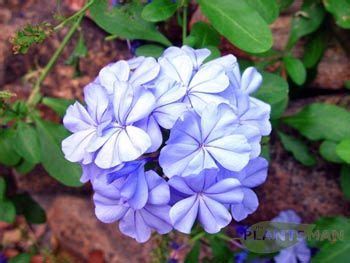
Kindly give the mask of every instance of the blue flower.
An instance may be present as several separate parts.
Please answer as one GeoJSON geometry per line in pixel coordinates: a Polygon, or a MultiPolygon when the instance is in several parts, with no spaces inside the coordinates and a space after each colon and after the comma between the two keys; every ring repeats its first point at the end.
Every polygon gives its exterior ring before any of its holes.
{"type": "Polygon", "coordinates": [[[264,158],[258,157],[258,158],[251,160],[245,168],[239,172],[235,172],[224,169],[220,169],[218,176],[219,179],[230,178],[234,178],[240,181],[242,186],[242,190],[244,195],[242,202],[238,204],[231,205],[231,212],[232,216],[236,221],[240,221],[246,218],[250,214],[256,211],[259,205],[258,198],[254,191],[251,189],[260,185],[265,182],[267,175],[268,162],[264,158]]]}
{"type": "Polygon", "coordinates": [[[238,64],[233,64],[233,66],[230,70],[230,64],[226,62],[226,73],[230,80],[230,85],[222,94],[222,96],[229,99],[230,103],[236,110],[240,123],[245,124],[252,125],[260,129],[261,136],[266,136],[270,134],[271,130],[271,124],[269,120],[271,109],[270,105],[265,103],[262,101],[250,96],[253,93],[258,90],[262,82],[262,76],[255,68],[251,67],[247,68],[241,76],[238,64]]]}
{"type": "MultiPolygon", "coordinates": [[[[170,198],[169,187],[165,180],[161,178],[158,174],[153,171],[147,171],[141,180],[146,180],[147,190],[147,199],[145,204],[141,207],[139,206],[135,207],[133,203],[123,195],[123,189],[128,178],[122,177],[109,183],[106,177],[100,177],[92,182],[95,193],[93,198],[95,205],[95,212],[98,219],[105,223],[111,223],[119,221],[119,228],[122,233],[135,239],[139,242],[145,242],[150,238],[152,230],[156,230],[160,234],[169,233],[172,229],[169,216],[169,208],[168,203],[170,198]]],[[[135,190],[134,195],[142,195],[142,193],[135,190]]],[[[131,184],[127,187],[127,191],[135,185],[131,184]]],[[[136,180],[140,180],[140,176],[135,174],[136,180]]],[[[133,176],[129,176],[131,179],[133,176]]]]}
{"type": "Polygon", "coordinates": [[[100,85],[92,83],[87,86],[84,90],[84,96],[87,106],[86,108],[78,102],[68,107],[66,114],[63,119],[63,123],[66,128],[74,134],[62,141],[62,148],[66,159],[72,162],[81,162],[84,164],[92,163],[93,159],[93,154],[86,151],[87,147],[97,138],[105,134],[112,122],[113,117],[112,113],[109,109],[109,100],[106,92],[100,85]]]}
{"type": "Polygon", "coordinates": [[[243,194],[240,188],[240,184],[238,180],[232,178],[216,181],[216,176],[217,170],[210,170],[206,170],[197,175],[193,175],[185,177],[177,176],[172,177],[168,182],[172,189],[172,194],[175,195],[175,201],[170,211],[170,217],[174,228],[179,231],[185,233],[190,233],[192,227],[197,218],[207,233],[217,233],[231,222],[231,216],[225,205],[242,202],[243,194]]]}
{"type": "MultiPolygon", "coordinates": [[[[305,239],[299,237],[298,243],[292,246],[287,248],[280,251],[279,254],[274,257],[275,263],[294,263],[299,262],[306,263],[310,262],[311,254],[311,250],[307,246],[305,239]]],[[[297,224],[301,223],[301,218],[292,210],[287,210],[285,211],[281,211],[278,216],[273,219],[272,222],[287,223],[293,223],[297,224]]]]}
{"type": "Polygon", "coordinates": [[[189,111],[184,115],[182,119],[179,119],[171,130],[170,137],[165,147],[161,150],[159,162],[164,171],[165,175],[169,177],[176,175],[186,176],[192,174],[199,174],[203,169],[218,168],[218,164],[229,170],[236,171],[242,170],[248,163],[251,158],[257,157],[260,153],[260,138],[259,130],[253,126],[241,125],[238,123],[236,114],[230,106],[226,104],[215,105],[211,104],[204,109],[201,116],[193,111],[189,111]]]}
{"type": "Polygon", "coordinates": [[[186,92],[181,100],[188,104],[196,110],[200,112],[208,103],[218,103],[227,101],[218,94],[225,90],[229,84],[229,80],[225,73],[224,67],[218,63],[211,63],[210,65],[202,64],[205,59],[210,53],[208,49],[194,50],[189,47],[184,46],[183,48],[171,47],[165,50],[162,56],[158,60],[161,67],[160,78],[164,78],[170,81],[175,85],[186,88],[186,92]]]}

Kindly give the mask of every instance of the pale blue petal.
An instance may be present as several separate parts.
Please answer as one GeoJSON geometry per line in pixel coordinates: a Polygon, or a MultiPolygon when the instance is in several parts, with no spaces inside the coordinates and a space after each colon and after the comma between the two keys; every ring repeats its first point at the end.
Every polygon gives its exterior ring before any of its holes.
{"type": "Polygon", "coordinates": [[[146,205],[148,198],[148,187],[143,166],[142,166],[133,174],[128,175],[120,191],[122,199],[128,202],[129,205],[134,209],[140,209],[146,205]]]}
{"type": "Polygon", "coordinates": [[[192,195],[194,196],[189,197],[178,202],[170,209],[170,211],[169,215],[174,228],[179,231],[183,233],[189,234],[195,221],[196,220],[199,206],[199,201],[197,195],[192,195]]]}
{"type": "Polygon", "coordinates": [[[289,247],[289,248],[281,250],[278,254],[278,255],[274,257],[275,262],[278,263],[298,263],[298,261],[296,255],[295,255],[292,247],[289,247]]]}
{"type": "Polygon", "coordinates": [[[70,131],[74,133],[80,131],[90,129],[93,127],[96,127],[97,124],[96,124],[87,111],[79,102],[75,102],[74,104],[69,106],[63,119],[63,123],[65,127],[66,128],[70,131]]]}
{"type": "Polygon", "coordinates": [[[268,161],[261,157],[251,160],[248,164],[240,173],[241,174],[242,174],[241,178],[238,178],[244,186],[246,186],[252,188],[260,185],[265,182],[265,181],[267,177],[268,161]]]}
{"type": "Polygon", "coordinates": [[[160,69],[159,65],[154,58],[148,57],[142,61],[131,75],[129,82],[133,84],[134,88],[135,87],[142,85],[155,79],[159,73],[160,69]]]}
{"type": "Polygon", "coordinates": [[[140,214],[141,214],[144,220],[150,228],[154,229],[160,234],[164,234],[168,233],[172,230],[172,226],[170,220],[169,214],[170,210],[170,206],[165,205],[161,206],[155,205],[147,205],[142,209],[140,210],[140,214]]]}
{"type": "Polygon", "coordinates": [[[178,118],[182,117],[187,110],[188,112],[188,106],[184,103],[179,103],[181,102],[177,103],[173,103],[158,107],[154,110],[152,114],[159,124],[161,126],[166,129],[171,129],[174,125],[178,118]]]}
{"type": "Polygon", "coordinates": [[[170,192],[169,187],[167,182],[155,172],[151,170],[152,171],[147,171],[145,174],[149,192],[148,197],[148,204],[157,205],[167,205],[170,199],[170,192]]]}
{"type": "Polygon", "coordinates": [[[238,120],[236,114],[230,106],[226,104],[221,104],[217,106],[211,104],[206,107],[203,111],[201,120],[202,140],[204,142],[209,142],[219,138],[227,134],[229,130],[238,125],[238,120]]]}
{"type": "Polygon", "coordinates": [[[114,90],[114,87],[115,81],[127,81],[129,77],[130,70],[129,66],[127,62],[123,60],[122,60],[115,63],[108,65],[101,70],[99,74],[99,81],[101,85],[105,87],[108,93],[108,94],[112,94],[114,90]]]}
{"type": "Polygon", "coordinates": [[[95,137],[97,131],[93,128],[89,128],[91,129],[83,130],[79,131],[71,135],[67,138],[62,141],[62,150],[64,154],[66,159],[72,162],[79,162],[83,161],[86,154],[88,154],[86,151],[87,146],[90,144],[91,140],[95,137]]]}
{"type": "Polygon", "coordinates": [[[210,66],[205,66],[201,67],[197,73],[193,77],[190,83],[189,88],[190,93],[196,92],[194,93],[217,93],[221,92],[227,88],[229,84],[229,80],[225,73],[225,71],[223,67],[219,65],[214,64],[210,66]]]}
{"type": "Polygon", "coordinates": [[[161,67],[161,73],[163,76],[167,76],[167,77],[180,83],[184,86],[188,86],[189,83],[192,76],[193,68],[192,62],[190,58],[186,55],[181,55],[174,57],[170,58],[166,57],[160,57],[158,61],[161,67]]]}
{"type": "Polygon", "coordinates": [[[197,146],[193,145],[181,144],[174,145],[167,145],[163,147],[160,153],[159,160],[159,164],[163,169],[165,176],[169,177],[182,174],[188,165],[191,160],[198,154],[197,146]]]}
{"type": "Polygon", "coordinates": [[[262,82],[262,77],[260,73],[253,67],[249,67],[243,72],[241,80],[241,89],[245,91],[247,94],[251,94],[255,92],[260,86],[262,82]]]}
{"type": "Polygon", "coordinates": [[[231,205],[231,212],[232,216],[236,221],[240,221],[246,218],[250,214],[254,213],[258,207],[259,203],[258,199],[255,193],[251,189],[247,188],[243,188],[242,190],[244,194],[243,201],[239,204],[235,204],[231,205]]]}
{"type": "Polygon", "coordinates": [[[139,210],[137,210],[129,209],[125,216],[122,219],[119,224],[119,228],[122,233],[130,237],[134,238],[137,242],[142,243],[146,242],[150,237],[151,235],[151,228],[147,225],[142,216],[139,210]]]}
{"type": "Polygon", "coordinates": [[[230,214],[224,206],[218,202],[206,196],[199,197],[199,207],[198,218],[205,231],[212,234],[220,231],[224,227],[228,225],[232,219],[230,214]]]}
{"type": "Polygon", "coordinates": [[[251,151],[251,147],[248,143],[246,137],[242,135],[228,135],[230,136],[223,137],[219,139],[212,141],[206,145],[206,149],[213,157],[219,163],[225,168],[234,171],[240,171],[248,164],[251,151]]]}
{"type": "Polygon", "coordinates": [[[240,188],[240,182],[236,179],[230,178],[228,179],[220,180],[220,181],[208,188],[204,191],[206,195],[207,196],[212,199],[217,201],[218,202],[226,204],[239,203],[243,200],[243,193],[240,188]]]}
{"type": "Polygon", "coordinates": [[[102,122],[111,121],[112,117],[110,113],[109,115],[108,109],[109,105],[109,99],[107,94],[104,88],[99,85],[97,85],[93,83],[91,83],[84,88],[84,99],[87,105],[88,111],[90,115],[98,125],[102,122]]]}
{"type": "Polygon", "coordinates": [[[135,69],[144,61],[145,57],[143,56],[138,56],[140,57],[135,57],[130,59],[127,61],[131,70],[134,70],[135,69]]]}
{"type": "Polygon", "coordinates": [[[162,134],[161,130],[158,124],[153,115],[150,115],[149,118],[144,119],[134,124],[136,126],[140,128],[146,132],[149,136],[151,140],[151,145],[145,153],[149,153],[157,151],[161,145],[163,141],[162,134]]]}
{"type": "Polygon", "coordinates": [[[199,68],[203,63],[205,59],[209,56],[210,56],[211,52],[210,50],[206,48],[198,49],[194,49],[190,47],[185,45],[181,49],[186,52],[186,53],[191,59],[195,70],[198,70],[199,68]]]}
{"type": "Polygon", "coordinates": [[[125,119],[125,123],[123,124],[131,124],[137,121],[141,120],[149,115],[154,108],[155,104],[155,99],[151,91],[145,89],[145,88],[141,87],[136,89],[135,88],[133,95],[133,104],[129,111],[128,110],[127,116],[125,119]]]}
{"type": "Polygon", "coordinates": [[[188,186],[187,181],[184,177],[177,176],[173,176],[168,182],[170,186],[178,191],[187,195],[192,195],[196,193],[188,186]]]}

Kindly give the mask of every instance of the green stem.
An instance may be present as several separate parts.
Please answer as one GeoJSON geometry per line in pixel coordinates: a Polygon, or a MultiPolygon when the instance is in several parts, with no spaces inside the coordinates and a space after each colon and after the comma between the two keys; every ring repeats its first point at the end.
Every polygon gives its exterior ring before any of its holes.
{"type": "Polygon", "coordinates": [[[80,13],[80,15],[73,25],[72,26],[58,48],[50,59],[46,66],[45,67],[41,72],[27,101],[28,106],[35,106],[40,100],[40,87],[42,83],[45,79],[50,71],[57,61],[59,57],[70,40],[78,28],[82,19],[84,15],[84,13],[80,13]]]}
{"type": "Polygon", "coordinates": [[[67,18],[59,24],[58,25],[54,27],[54,31],[57,31],[61,29],[67,25],[68,23],[86,12],[89,7],[93,4],[95,0],[89,0],[84,7],[77,12],[71,16],[67,18]]]}
{"type": "Polygon", "coordinates": [[[183,11],[182,24],[182,42],[184,45],[185,41],[185,40],[187,36],[187,20],[188,12],[187,1],[185,1],[185,3],[183,7],[183,11]]]}

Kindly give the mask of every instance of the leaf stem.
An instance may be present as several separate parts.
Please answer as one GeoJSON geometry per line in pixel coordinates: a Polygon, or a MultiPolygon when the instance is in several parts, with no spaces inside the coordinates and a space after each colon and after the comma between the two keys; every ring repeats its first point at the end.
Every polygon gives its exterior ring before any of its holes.
{"type": "Polygon", "coordinates": [[[187,24],[188,8],[187,1],[184,1],[183,9],[182,26],[182,42],[184,45],[185,41],[185,40],[187,36],[187,24]]]}
{"type": "Polygon", "coordinates": [[[35,84],[31,93],[27,101],[28,106],[35,106],[40,100],[40,87],[42,83],[45,79],[52,68],[53,67],[66,46],[78,28],[84,15],[85,14],[80,12],[80,16],[78,16],[78,18],[72,26],[57,49],[47,64],[43,69],[35,84]]]}
{"type": "Polygon", "coordinates": [[[62,21],[61,23],[54,27],[54,31],[57,31],[61,29],[67,25],[68,23],[86,12],[89,7],[93,4],[95,0],[91,0],[87,2],[85,6],[84,6],[77,12],[71,16],[62,21]]]}

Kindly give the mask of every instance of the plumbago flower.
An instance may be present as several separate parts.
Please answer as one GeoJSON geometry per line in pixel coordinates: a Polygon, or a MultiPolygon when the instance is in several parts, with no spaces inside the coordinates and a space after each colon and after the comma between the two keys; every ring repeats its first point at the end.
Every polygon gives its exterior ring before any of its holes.
{"type": "Polygon", "coordinates": [[[84,88],[84,106],[78,102],[68,108],[63,123],[72,134],[62,142],[62,149],[68,161],[80,163],[83,171],[81,182],[91,181],[94,192],[95,213],[98,219],[106,223],[113,223],[119,221],[119,228],[121,232],[141,242],[148,241],[153,230],[163,235],[174,229],[186,233],[190,232],[194,224],[197,220],[208,233],[216,233],[229,224],[232,220],[241,221],[257,209],[259,203],[256,195],[252,189],[265,181],[267,174],[267,161],[259,156],[261,137],[270,134],[271,128],[269,120],[270,106],[251,96],[260,86],[263,77],[253,68],[247,68],[241,76],[236,58],[229,55],[205,63],[211,52],[207,49],[194,49],[185,46],[168,48],[159,59],[139,57],[110,64],[103,68],[95,80],[84,88]],[[160,175],[144,167],[162,168],[164,174],[160,175]],[[163,143],[163,137],[169,139],[163,143]]]}
{"type": "MultiPolygon", "coordinates": [[[[299,262],[306,263],[310,262],[311,254],[311,250],[307,246],[306,242],[304,238],[300,238],[296,244],[292,246],[282,250],[274,257],[275,263],[292,263],[299,262]]],[[[278,216],[273,219],[272,222],[286,223],[290,223],[301,224],[301,218],[297,215],[295,211],[291,210],[286,210],[280,212],[278,216]]]]}

